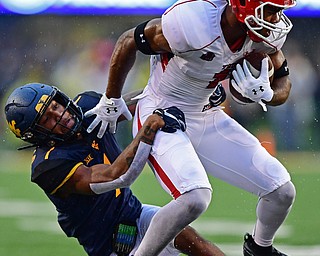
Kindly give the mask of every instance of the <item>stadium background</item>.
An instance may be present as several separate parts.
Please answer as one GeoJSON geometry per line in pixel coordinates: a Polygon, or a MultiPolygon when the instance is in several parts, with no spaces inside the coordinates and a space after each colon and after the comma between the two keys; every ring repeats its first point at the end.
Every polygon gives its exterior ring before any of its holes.
{"type": "MultiPolygon", "coordinates": [[[[320,59],[320,20],[317,16],[318,12],[289,13],[294,27],[283,50],[287,56],[293,85],[291,96],[285,105],[277,108],[270,107],[267,113],[263,112],[258,105],[242,106],[235,103],[229,98],[224,105],[229,113],[259,138],[270,152],[278,157],[290,170],[298,191],[296,203],[277,241],[282,246],[286,246],[293,255],[320,255],[320,225],[318,219],[320,203],[319,197],[320,187],[319,155],[320,147],[319,123],[320,107],[319,65],[320,59]]],[[[21,15],[4,10],[0,0],[0,60],[0,104],[2,110],[7,96],[16,87],[29,82],[41,82],[58,86],[72,97],[84,90],[104,91],[108,73],[108,66],[115,41],[123,31],[143,21],[160,16],[161,8],[142,9],[138,8],[109,9],[94,15],[94,10],[87,10],[86,13],[76,14],[74,9],[69,13],[59,13],[46,11],[31,15],[21,15]]],[[[3,110],[0,114],[0,158],[1,162],[0,175],[0,255],[85,255],[74,240],[66,239],[55,223],[54,210],[36,186],[30,183],[29,170],[32,149],[16,153],[16,148],[22,145],[20,141],[16,140],[6,127],[3,110]]],[[[211,178],[215,191],[214,200],[209,210],[195,225],[207,238],[217,243],[231,255],[240,255],[242,234],[250,230],[255,213],[253,209],[256,201],[254,197],[219,181],[211,178]]],[[[145,203],[165,204],[170,199],[159,187],[148,168],[132,188],[145,203]]],[[[148,78],[148,58],[138,53],[138,61],[128,78],[124,91],[130,91],[144,86],[148,78]]],[[[120,143],[124,147],[131,138],[130,122],[119,125],[120,143]]]]}

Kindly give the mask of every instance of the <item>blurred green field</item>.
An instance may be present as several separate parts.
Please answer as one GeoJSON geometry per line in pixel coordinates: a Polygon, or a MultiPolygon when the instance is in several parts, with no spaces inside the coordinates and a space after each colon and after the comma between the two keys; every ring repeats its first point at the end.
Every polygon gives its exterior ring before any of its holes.
{"type": "MultiPolygon", "coordinates": [[[[1,165],[0,176],[0,255],[23,256],[27,255],[38,256],[54,256],[58,255],[75,256],[84,256],[85,254],[75,239],[66,238],[57,225],[54,207],[50,204],[39,188],[30,182],[30,176],[29,172],[31,155],[31,151],[14,153],[2,150],[0,154],[1,165]]],[[[285,247],[286,251],[292,256],[313,255],[320,255],[320,223],[318,219],[320,211],[320,152],[312,153],[279,153],[278,158],[290,171],[297,190],[297,198],[291,213],[284,225],[280,230],[275,243],[280,249],[285,247]],[[307,253],[304,249],[311,249],[307,253]]],[[[214,196],[211,205],[207,211],[194,225],[206,238],[216,243],[229,255],[241,255],[242,235],[246,232],[251,232],[255,218],[255,210],[256,198],[250,194],[217,180],[210,178],[214,188],[214,196]]],[[[138,197],[145,203],[162,205],[169,201],[170,197],[162,191],[150,170],[147,167],[132,188],[138,197]]]]}

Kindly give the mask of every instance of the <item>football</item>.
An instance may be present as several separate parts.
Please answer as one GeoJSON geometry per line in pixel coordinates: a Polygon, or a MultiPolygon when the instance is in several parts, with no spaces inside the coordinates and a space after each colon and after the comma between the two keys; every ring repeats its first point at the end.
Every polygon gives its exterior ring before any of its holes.
{"type": "MultiPolygon", "coordinates": [[[[266,57],[268,58],[269,78],[270,84],[273,81],[274,69],[272,62],[269,56],[266,54],[258,52],[254,52],[247,54],[247,55],[236,62],[234,64],[232,67],[232,72],[235,68],[237,64],[243,65],[243,61],[246,60],[247,62],[248,67],[252,75],[256,78],[258,78],[260,74],[262,64],[262,60],[266,57]]],[[[252,103],[255,102],[248,98],[244,97],[238,92],[234,89],[231,83],[231,81],[233,78],[232,74],[231,72],[229,83],[229,89],[232,97],[237,103],[244,104],[252,103]]]]}

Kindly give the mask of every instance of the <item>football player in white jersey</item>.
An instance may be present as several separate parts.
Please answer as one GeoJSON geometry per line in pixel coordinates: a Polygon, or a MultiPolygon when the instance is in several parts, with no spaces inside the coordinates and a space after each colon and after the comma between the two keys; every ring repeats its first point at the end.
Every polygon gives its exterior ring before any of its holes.
{"type": "Polygon", "coordinates": [[[103,134],[107,126],[112,133],[116,128],[116,119],[122,114],[131,119],[130,115],[121,96],[123,85],[128,73],[135,62],[137,51],[151,55],[150,78],[143,92],[139,97],[133,127],[134,135],[154,109],[177,106],[185,113],[187,128],[185,133],[179,131],[171,134],[164,133],[156,138],[149,160],[150,165],[163,188],[175,198],[160,210],[154,217],[145,237],[135,255],[157,255],[167,243],[187,225],[200,216],[207,208],[211,200],[211,186],[208,180],[207,173],[254,194],[259,198],[256,210],[257,218],[252,235],[246,234],[243,249],[244,256],[264,256],[285,255],[274,248],[273,243],[276,232],[286,218],[292,206],[295,196],[295,188],[285,167],[265,150],[255,137],[225,113],[219,105],[225,98],[225,92],[219,83],[223,80],[228,79],[234,63],[253,51],[267,53],[271,59],[275,70],[272,85],[267,78],[268,70],[267,57],[262,62],[261,75],[257,78],[253,77],[246,66],[238,66],[232,73],[234,78],[232,85],[245,97],[261,105],[266,109],[266,105],[279,105],[285,102],[289,94],[291,86],[286,59],[281,49],[293,24],[282,11],[296,5],[296,0],[180,0],[166,10],[162,17],[145,22],[123,33],[118,40],[112,56],[106,92],[96,107],[86,113],[87,116],[96,115],[95,119],[88,129],[89,133],[100,124],[99,137],[103,134]]]}

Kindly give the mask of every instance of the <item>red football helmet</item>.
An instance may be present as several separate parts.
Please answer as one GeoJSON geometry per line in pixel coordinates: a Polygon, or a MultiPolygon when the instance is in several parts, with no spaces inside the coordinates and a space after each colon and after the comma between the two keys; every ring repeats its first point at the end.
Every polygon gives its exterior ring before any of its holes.
{"type": "Polygon", "coordinates": [[[245,23],[249,30],[248,34],[252,40],[257,41],[265,41],[270,43],[281,38],[285,36],[289,33],[292,28],[292,24],[288,17],[282,12],[284,10],[296,6],[296,0],[229,0],[229,4],[232,8],[237,18],[240,22],[245,23]],[[275,24],[264,20],[264,9],[267,5],[282,9],[280,14],[280,22],[276,23],[275,24]],[[274,35],[269,38],[259,34],[259,30],[264,28],[268,30],[274,35]]]}

